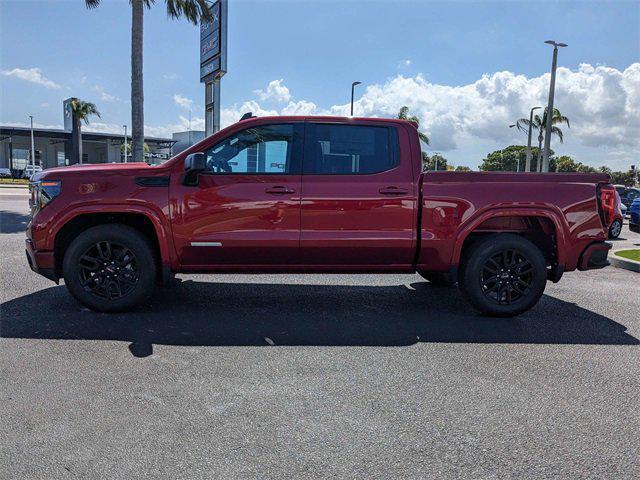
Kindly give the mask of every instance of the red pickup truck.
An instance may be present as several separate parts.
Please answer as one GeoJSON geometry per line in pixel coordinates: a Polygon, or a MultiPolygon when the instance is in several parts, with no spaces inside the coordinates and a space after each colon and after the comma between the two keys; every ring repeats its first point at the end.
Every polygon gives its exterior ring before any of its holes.
{"type": "Polygon", "coordinates": [[[403,273],[416,272],[436,284],[458,284],[463,296],[478,310],[487,315],[514,316],[532,307],[543,293],[547,280],[557,282],[566,271],[601,268],[608,265],[607,227],[615,214],[615,191],[605,174],[577,174],[422,172],[421,149],[415,124],[393,119],[318,117],[253,117],[241,121],[209,137],[158,167],[141,164],[81,165],[50,169],[34,176],[31,186],[32,219],[27,230],[26,251],[31,269],[54,281],[63,278],[70,293],[85,306],[98,311],[120,311],[132,308],[151,296],[156,283],[166,282],[177,272],[403,273]]]}

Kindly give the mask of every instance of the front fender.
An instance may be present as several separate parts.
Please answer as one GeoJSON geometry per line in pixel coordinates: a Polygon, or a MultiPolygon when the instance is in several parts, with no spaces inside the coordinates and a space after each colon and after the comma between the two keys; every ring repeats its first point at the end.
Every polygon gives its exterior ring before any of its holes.
{"type": "Polygon", "coordinates": [[[177,258],[174,248],[170,225],[166,216],[159,208],[149,205],[136,205],[115,203],[111,204],[76,206],[62,212],[53,219],[48,225],[45,238],[44,250],[53,251],[55,246],[55,240],[58,233],[68,222],[81,215],[102,214],[122,214],[122,213],[143,215],[152,223],[157,237],[162,265],[169,265],[174,270],[177,266],[177,258]]]}

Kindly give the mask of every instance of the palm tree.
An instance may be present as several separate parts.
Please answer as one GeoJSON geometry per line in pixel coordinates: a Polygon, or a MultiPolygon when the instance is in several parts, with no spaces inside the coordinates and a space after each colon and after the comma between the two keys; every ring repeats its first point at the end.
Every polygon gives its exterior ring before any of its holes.
{"type": "MultiPolygon", "coordinates": [[[[533,117],[533,121],[531,122],[526,118],[517,119],[516,125],[519,130],[526,132],[530,123],[534,129],[538,129],[538,153],[536,163],[537,170],[541,172],[541,161],[542,143],[544,139],[543,133],[545,132],[547,117],[547,112],[546,108],[543,117],[537,114],[533,117]]],[[[561,129],[555,125],[565,123],[569,129],[570,127],[570,123],[568,117],[562,115],[560,111],[554,107],[551,122],[551,134],[557,136],[562,144],[563,142],[563,133],[561,129]]]]}
{"type": "MultiPolygon", "coordinates": [[[[400,119],[405,120],[416,123],[418,128],[420,121],[418,117],[414,115],[409,116],[409,109],[407,106],[403,106],[400,110],[397,118],[400,119]]],[[[418,135],[421,140],[428,145],[430,145],[430,141],[428,137],[425,133],[418,131],[418,135]]]]}
{"type": "MultiPolygon", "coordinates": [[[[144,7],[149,8],[154,4],[156,0],[130,0],[132,8],[132,21],[131,36],[132,40],[131,57],[131,95],[132,117],[132,159],[135,163],[144,161],[143,149],[144,137],[144,121],[143,66],[143,21],[144,7]]],[[[165,0],[168,16],[175,20],[183,16],[190,22],[196,26],[201,20],[212,20],[212,16],[208,5],[207,0],[165,0]]],[[[90,9],[97,8],[102,0],[85,0],[86,7],[90,9]]]]}
{"type": "Polygon", "coordinates": [[[77,130],[77,139],[78,145],[73,148],[74,152],[77,152],[78,156],[77,163],[82,163],[82,137],[81,126],[83,121],[85,125],[89,125],[89,117],[93,115],[97,116],[99,118],[101,117],[100,113],[94,103],[84,101],[74,97],[70,101],[70,105],[72,113],[72,117],[74,122],[73,128],[77,130]]]}

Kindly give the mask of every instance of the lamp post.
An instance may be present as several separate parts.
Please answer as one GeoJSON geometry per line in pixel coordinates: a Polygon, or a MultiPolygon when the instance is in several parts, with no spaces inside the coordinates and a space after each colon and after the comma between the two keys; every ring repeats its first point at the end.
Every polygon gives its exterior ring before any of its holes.
{"type": "Polygon", "coordinates": [[[127,163],[127,126],[125,125],[123,125],[124,131],[124,163],[127,163]]]}
{"type": "Polygon", "coordinates": [[[528,137],[526,155],[525,171],[529,173],[531,166],[532,153],[531,149],[532,131],[533,111],[543,107],[538,106],[531,108],[530,113],[528,131],[528,137]]]}
{"type": "Polygon", "coordinates": [[[353,118],[354,110],[354,94],[355,86],[356,86],[362,83],[363,82],[356,81],[352,83],[351,88],[351,103],[350,114],[353,118]]]}
{"type": "MultiPolygon", "coordinates": [[[[519,172],[519,158],[520,153],[518,151],[516,161],[516,172],[519,172]]],[[[512,128],[517,127],[517,124],[513,124],[509,125],[509,128],[512,128]]]]}
{"type": "Polygon", "coordinates": [[[547,114],[545,129],[544,147],[542,171],[548,173],[549,167],[550,140],[551,138],[551,122],[553,115],[553,111],[555,84],[557,64],[558,47],[566,47],[568,44],[558,43],[552,40],[548,40],[544,43],[554,46],[553,53],[551,73],[547,114]]]}
{"type": "Polygon", "coordinates": [[[31,148],[31,156],[32,174],[35,174],[35,152],[34,141],[33,120],[33,116],[31,115],[29,116],[30,120],[30,126],[31,148]]]}

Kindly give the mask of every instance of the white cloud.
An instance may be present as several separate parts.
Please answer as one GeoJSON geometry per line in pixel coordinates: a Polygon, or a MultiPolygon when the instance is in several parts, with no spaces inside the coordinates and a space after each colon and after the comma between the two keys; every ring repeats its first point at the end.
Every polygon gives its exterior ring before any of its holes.
{"type": "Polygon", "coordinates": [[[254,92],[260,99],[264,101],[269,100],[280,103],[289,102],[292,98],[289,90],[283,83],[283,78],[278,80],[274,80],[270,82],[265,90],[255,90],[254,92]]]}
{"type": "MultiPolygon", "coordinates": [[[[477,167],[487,153],[510,144],[527,144],[525,135],[508,127],[519,118],[528,116],[530,106],[545,105],[548,92],[549,74],[528,77],[507,71],[484,74],[480,79],[465,85],[453,86],[432,83],[422,75],[410,76],[396,75],[382,84],[369,85],[355,103],[355,114],[359,116],[393,117],[404,104],[420,119],[420,128],[428,134],[431,140],[430,150],[442,152],[452,163],[477,167]]],[[[581,162],[596,166],[605,164],[615,169],[628,169],[631,163],[640,163],[640,63],[635,63],[623,70],[603,66],[581,65],[575,70],[562,67],[558,69],[555,104],[571,121],[571,129],[564,127],[566,142],[561,145],[554,137],[551,147],[559,154],[569,154],[581,162]]],[[[295,100],[281,80],[273,80],[265,91],[256,91],[257,98],[221,108],[221,123],[223,127],[235,122],[247,111],[259,116],[290,115],[349,115],[349,104],[322,106],[308,100],[295,100]],[[281,105],[277,108],[267,108],[275,98],[281,105]]],[[[150,136],[170,138],[172,133],[189,129],[189,120],[181,114],[176,120],[163,125],[145,125],[145,133],[150,136]]],[[[121,125],[93,122],[84,130],[121,133],[121,125]]],[[[176,93],[172,99],[183,108],[193,107],[193,100],[176,93]]],[[[196,117],[191,120],[192,130],[204,130],[204,118],[196,117]]]]}
{"type": "MultiPolygon", "coordinates": [[[[355,102],[355,115],[389,117],[396,116],[400,106],[407,105],[412,113],[419,117],[421,128],[431,139],[431,149],[448,154],[459,163],[477,167],[486,153],[509,144],[525,144],[527,139],[521,133],[507,127],[518,119],[527,116],[530,106],[546,105],[548,92],[549,74],[531,78],[507,71],[484,75],[476,81],[467,85],[453,86],[431,83],[422,74],[411,77],[398,75],[379,85],[369,85],[362,96],[355,102]]],[[[565,142],[562,146],[554,137],[551,147],[560,154],[570,154],[580,161],[594,165],[607,164],[615,168],[629,168],[629,163],[637,162],[640,151],[640,63],[635,63],[622,71],[609,67],[583,64],[576,71],[562,67],[558,69],[555,104],[571,121],[571,129],[564,126],[565,142]]],[[[266,91],[255,91],[260,100],[272,100],[278,90],[286,91],[287,105],[278,110],[264,109],[255,99],[223,109],[220,122],[225,126],[238,120],[243,112],[250,111],[259,116],[272,115],[349,115],[349,104],[334,105],[322,108],[307,100],[293,101],[288,88],[282,84],[282,79],[270,82],[266,91]]]]}
{"type": "Polygon", "coordinates": [[[105,91],[103,87],[99,85],[93,85],[92,90],[98,93],[99,93],[101,100],[107,102],[115,102],[120,101],[120,98],[105,91]]]}
{"type": "Polygon", "coordinates": [[[186,97],[179,93],[177,93],[173,95],[173,99],[174,103],[180,107],[188,110],[191,109],[194,101],[186,97]]]}
{"type": "Polygon", "coordinates": [[[2,70],[1,72],[3,76],[14,77],[29,82],[41,85],[47,88],[58,89],[62,86],[44,76],[39,68],[33,68],[27,69],[15,68],[11,70],[2,70]]]}
{"type": "Polygon", "coordinates": [[[179,76],[175,73],[167,73],[162,75],[164,79],[169,80],[176,80],[178,77],[179,76]]]}

